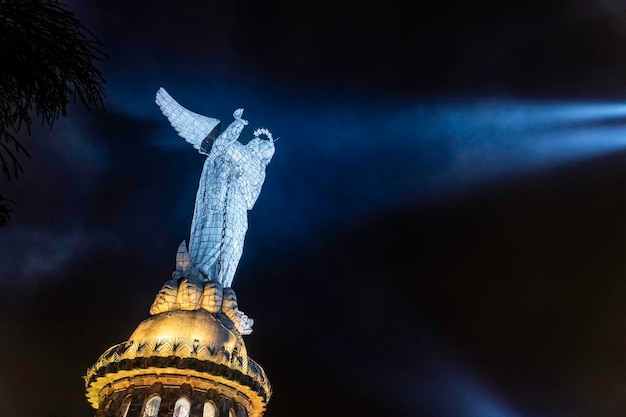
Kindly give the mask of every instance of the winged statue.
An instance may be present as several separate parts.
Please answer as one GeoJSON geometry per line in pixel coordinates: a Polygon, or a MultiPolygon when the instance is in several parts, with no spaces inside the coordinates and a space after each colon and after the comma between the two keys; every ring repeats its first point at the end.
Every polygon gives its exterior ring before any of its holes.
{"type": "MultiPolygon", "coordinates": [[[[275,152],[274,139],[268,129],[261,128],[254,131],[254,137],[244,145],[238,139],[248,121],[243,119],[243,109],[237,109],[233,114],[234,121],[220,134],[220,120],[195,113],[179,104],[165,89],[160,88],[156,95],[156,103],[178,134],[195,148],[199,153],[207,156],[204,164],[197,191],[189,241],[188,262],[184,263],[184,271],[178,267],[176,273],[199,279],[203,282],[213,282],[225,289],[230,288],[239,262],[242,255],[245,236],[248,227],[247,211],[252,209],[259,196],[265,177],[265,171],[275,152]]],[[[181,244],[179,251],[187,249],[181,244]]]]}

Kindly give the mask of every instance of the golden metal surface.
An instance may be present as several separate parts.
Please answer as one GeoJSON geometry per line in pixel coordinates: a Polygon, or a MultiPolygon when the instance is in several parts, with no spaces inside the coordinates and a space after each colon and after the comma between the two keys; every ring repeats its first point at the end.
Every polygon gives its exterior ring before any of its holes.
{"type": "Polygon", "coordinates": [[[129,340],[109,348],[87,372],[85,377],[87,398],[93,407],[97,409],[102,395],[113,386],[128,383],[128,377],[136,381],[142,378],[152,380],[160,375],[164,376],[185,378],[194,377],[200,390],[208,386],[234,390],[247,398],[251,408],[249,416],[261,416],[271,395],[271,387],[263,369],[248,356],[242,336],[235,330],[231,330],[233,324],[225,316],[202,310],[177,310],[158,314],[143,321],[131,335],[129,340]],[[248,386],[222,375],[216,375],[191,369],[148,366],[147,368],[119,369],[119,364],[140,358],[173,358],[171,357],[204,361],[224,366],[251,378],[254,383],[248,386]],[[255,386],[262,391],[257,392],[255,386]]]}
{"type": "Polygon", "coordinates": [[[243,339],[236,331],[229,330],[224,323],[205,310],[176,310],[163,313],[153,316],[143,321],[131,335],[129,340],[168,339],[176,338],[202,341],[216,348],[224,347],[228,352],[236,349],[239,355],[245,356],[247,353],[243,339]]]}

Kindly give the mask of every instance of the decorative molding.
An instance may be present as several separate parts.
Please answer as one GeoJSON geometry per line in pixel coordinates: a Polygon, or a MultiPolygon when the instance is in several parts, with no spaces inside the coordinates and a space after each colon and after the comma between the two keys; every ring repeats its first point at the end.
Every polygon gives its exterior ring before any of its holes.
{"type": "Polygon", "coordinates": [[[176,337],[133,340],[114,345],[102,354],[94,366],[88,369],[84,378],[87,391],[87,396],[92,405],[97,406],[98,399],[97,386],[101,388],[108,383],[121,378],[123,374],[134,375],[144,372],[149,368],[164,368],[182,370],[187,374],[193,373],[206,379],[215,379],[244,391],[248,391],[261,397],[264,403],[268,401],[272,393],[271,386],[263,368],[249,357],[244,355],[239,355],[236,349],[229,351],[222,346],[217,347],[205,341],[186,339],[176,337]]]}

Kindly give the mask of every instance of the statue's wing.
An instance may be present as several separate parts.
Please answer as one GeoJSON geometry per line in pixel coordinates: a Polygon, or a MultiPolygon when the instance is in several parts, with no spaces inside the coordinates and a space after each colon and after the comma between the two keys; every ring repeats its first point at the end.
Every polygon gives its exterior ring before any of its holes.
{"type": "Polygon", "coordinates": [[[215,138],[219,133],[220,127],[220,120],[204,116],[193,112],[183,107],[169,95],[165,89],[161,87],[157,92],[155,101],[172,126],[180,136],[193,145],[193,147],[203,153],[208,153],[215,138]]]}

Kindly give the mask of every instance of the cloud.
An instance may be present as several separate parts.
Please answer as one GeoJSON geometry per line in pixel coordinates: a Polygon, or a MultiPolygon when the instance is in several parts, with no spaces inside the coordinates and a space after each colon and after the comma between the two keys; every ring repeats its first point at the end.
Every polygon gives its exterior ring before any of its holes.
{"type": "Polygon", "coordinates": [[[24,226],[13,227],[9,226],[0,234],[0,251],[4,259],[0,264],[0,275],[6,280],[20,278],[22,284],[35,284],[52,275],[57,275],[61,273],[73,262],[98,245],[113,242],[113,238],[102,233],[92,232],[87,232],[79,228],[64,231],[24,226]]]}
{"type": "Polygon", "coordinates": [[[110,159],[108,150],[97,141],[89,130],[90,116],[74,107],[70,112],[70,116],[56,121],[51,129],[35,124],[31,138],[24,134],[21,138],[22,142],[27,148],[31,157],[22,159],[24,172],[18,180],[3,183],[1,189],[3,194],[17,202],[16,212],[13,218],[13,224],[46,224],[52,222],[56,224],[66,221],[74,223],[78,211],[94,192],[94,184],[100,177],[108,172],[110,159]]]}

